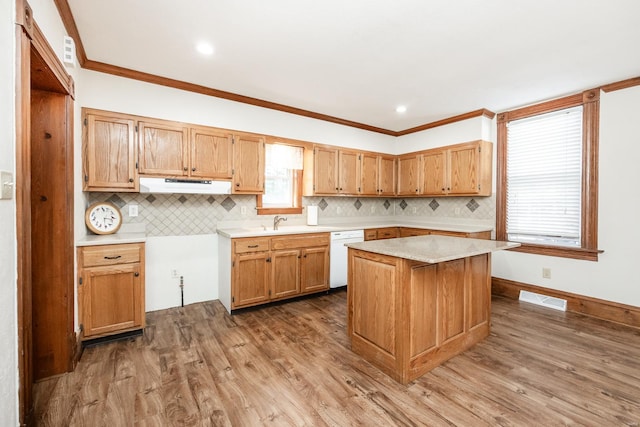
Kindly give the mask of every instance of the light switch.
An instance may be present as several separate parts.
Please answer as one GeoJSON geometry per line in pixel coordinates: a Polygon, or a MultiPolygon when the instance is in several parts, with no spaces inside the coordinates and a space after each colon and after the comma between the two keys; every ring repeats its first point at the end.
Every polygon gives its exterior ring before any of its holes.
{"type": "Polygon", "coordinates": [[[14,185],[13,178],[13,173],[5,171],[0,171],[0,199],[3,200],[13,199],[13,189],[14,185]]]}
{"type": "Polygon", "coordinates": [[[129,207],[129,217],[137,217],[138,215],[138,205],[136,204],[130,204],[129,207]]]}

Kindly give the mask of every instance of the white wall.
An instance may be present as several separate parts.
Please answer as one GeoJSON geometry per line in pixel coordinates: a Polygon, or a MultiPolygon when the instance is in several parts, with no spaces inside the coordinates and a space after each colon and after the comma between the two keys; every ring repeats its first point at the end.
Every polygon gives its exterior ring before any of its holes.
{"type": "Polygon", "coordinates": [[[599,248],[605,251],[600,257],[598,262],[583,261],[510,252],[496,253],[493,258],[493,276],[640,307],[640,283],[635,264],[638,260],[637,243],[640,239],[640,229],[637,221],[640,210],[640,194],[636,187],[640,181],[640,116],[639,112],[640,98],[640,86],[601,95],[599,167],[599,205],[598,232],[599,248]],[[542,267],[551,268],[551,279],[542,279],[542,267]]]}
{"type": "MultiPolygon", "coordinates": [[[[8,426],[18,425],[18,388],[17,339],[16,244],[15,196],[10,200],[0,200],[0,345],[1,349],[0,354],[0,424],[8,426]]],[[[10,172],[15,175],[15,44],[14,22],[15,12],[15,2],[11,1],[0,2],[0,94],[0,170],[10,172]]]]}
{"type": "Polygon", "coordinates": [[[349,127],[231,101],[91,71],[81,70],[82,87],[77,101],[81,106],[157,118],[265,134],[307,141],[375,151],[388,152],[393,137],[349,127]]]}
{"type": "Polygon", "coordinates": [[[218,299],[218,235],[202,235],[155,237],[149,237],[145,244],[146,268],[146,311],[152,311],[181,305],[180,284],[180,280],[172,277],[171,270],[175,269],[184,279],[184,304],[218,299]]]}

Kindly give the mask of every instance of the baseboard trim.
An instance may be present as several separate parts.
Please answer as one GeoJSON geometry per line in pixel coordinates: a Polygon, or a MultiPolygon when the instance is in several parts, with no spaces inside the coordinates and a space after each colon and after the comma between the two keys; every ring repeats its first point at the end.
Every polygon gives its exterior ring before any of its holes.
{"type": "Polygon", "coordinates": [[[492,294],[518,300],[520,290],[523,290],[555,297],[567,300],[567,311],[575,312],[637,328],[640,328],[640,307],[632,306],[552,289],[537,286],[510,280],[494,277],[492,277],[492,294]]]}

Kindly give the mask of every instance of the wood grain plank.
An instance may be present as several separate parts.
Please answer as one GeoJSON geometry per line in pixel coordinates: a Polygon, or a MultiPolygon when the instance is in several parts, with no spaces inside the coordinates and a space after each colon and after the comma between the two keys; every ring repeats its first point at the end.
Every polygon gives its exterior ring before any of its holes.
{"type": "Polygon", "coordinates": [[[491,335],[470,349],[404,386],[349,350],[346,320],[346,292],[336,292],[312,298],[228,315],[218,301],[150,313],[144,336],[87,348],[73,373],[35,384],[35,425],[49,426],[182,425],[209,426],[305,425],[322,426],[376,425],[429,426],[471,425],[476,426],[568,425],[636,425],[640,417],[640,330],[579,314],[560,312],[504,298],[492,298],[491,335]]]}

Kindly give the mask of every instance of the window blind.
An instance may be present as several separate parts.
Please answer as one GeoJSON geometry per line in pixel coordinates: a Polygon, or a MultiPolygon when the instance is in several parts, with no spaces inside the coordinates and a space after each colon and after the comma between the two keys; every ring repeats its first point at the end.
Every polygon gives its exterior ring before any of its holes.
{"type": "Polygon", "coordinates": [[[506,227],[509,240],[530,243],[576,247],[581,246],[582,157],[582,106],[571,108],[509,122],[507,128],[507,210],[506,227]]]}

